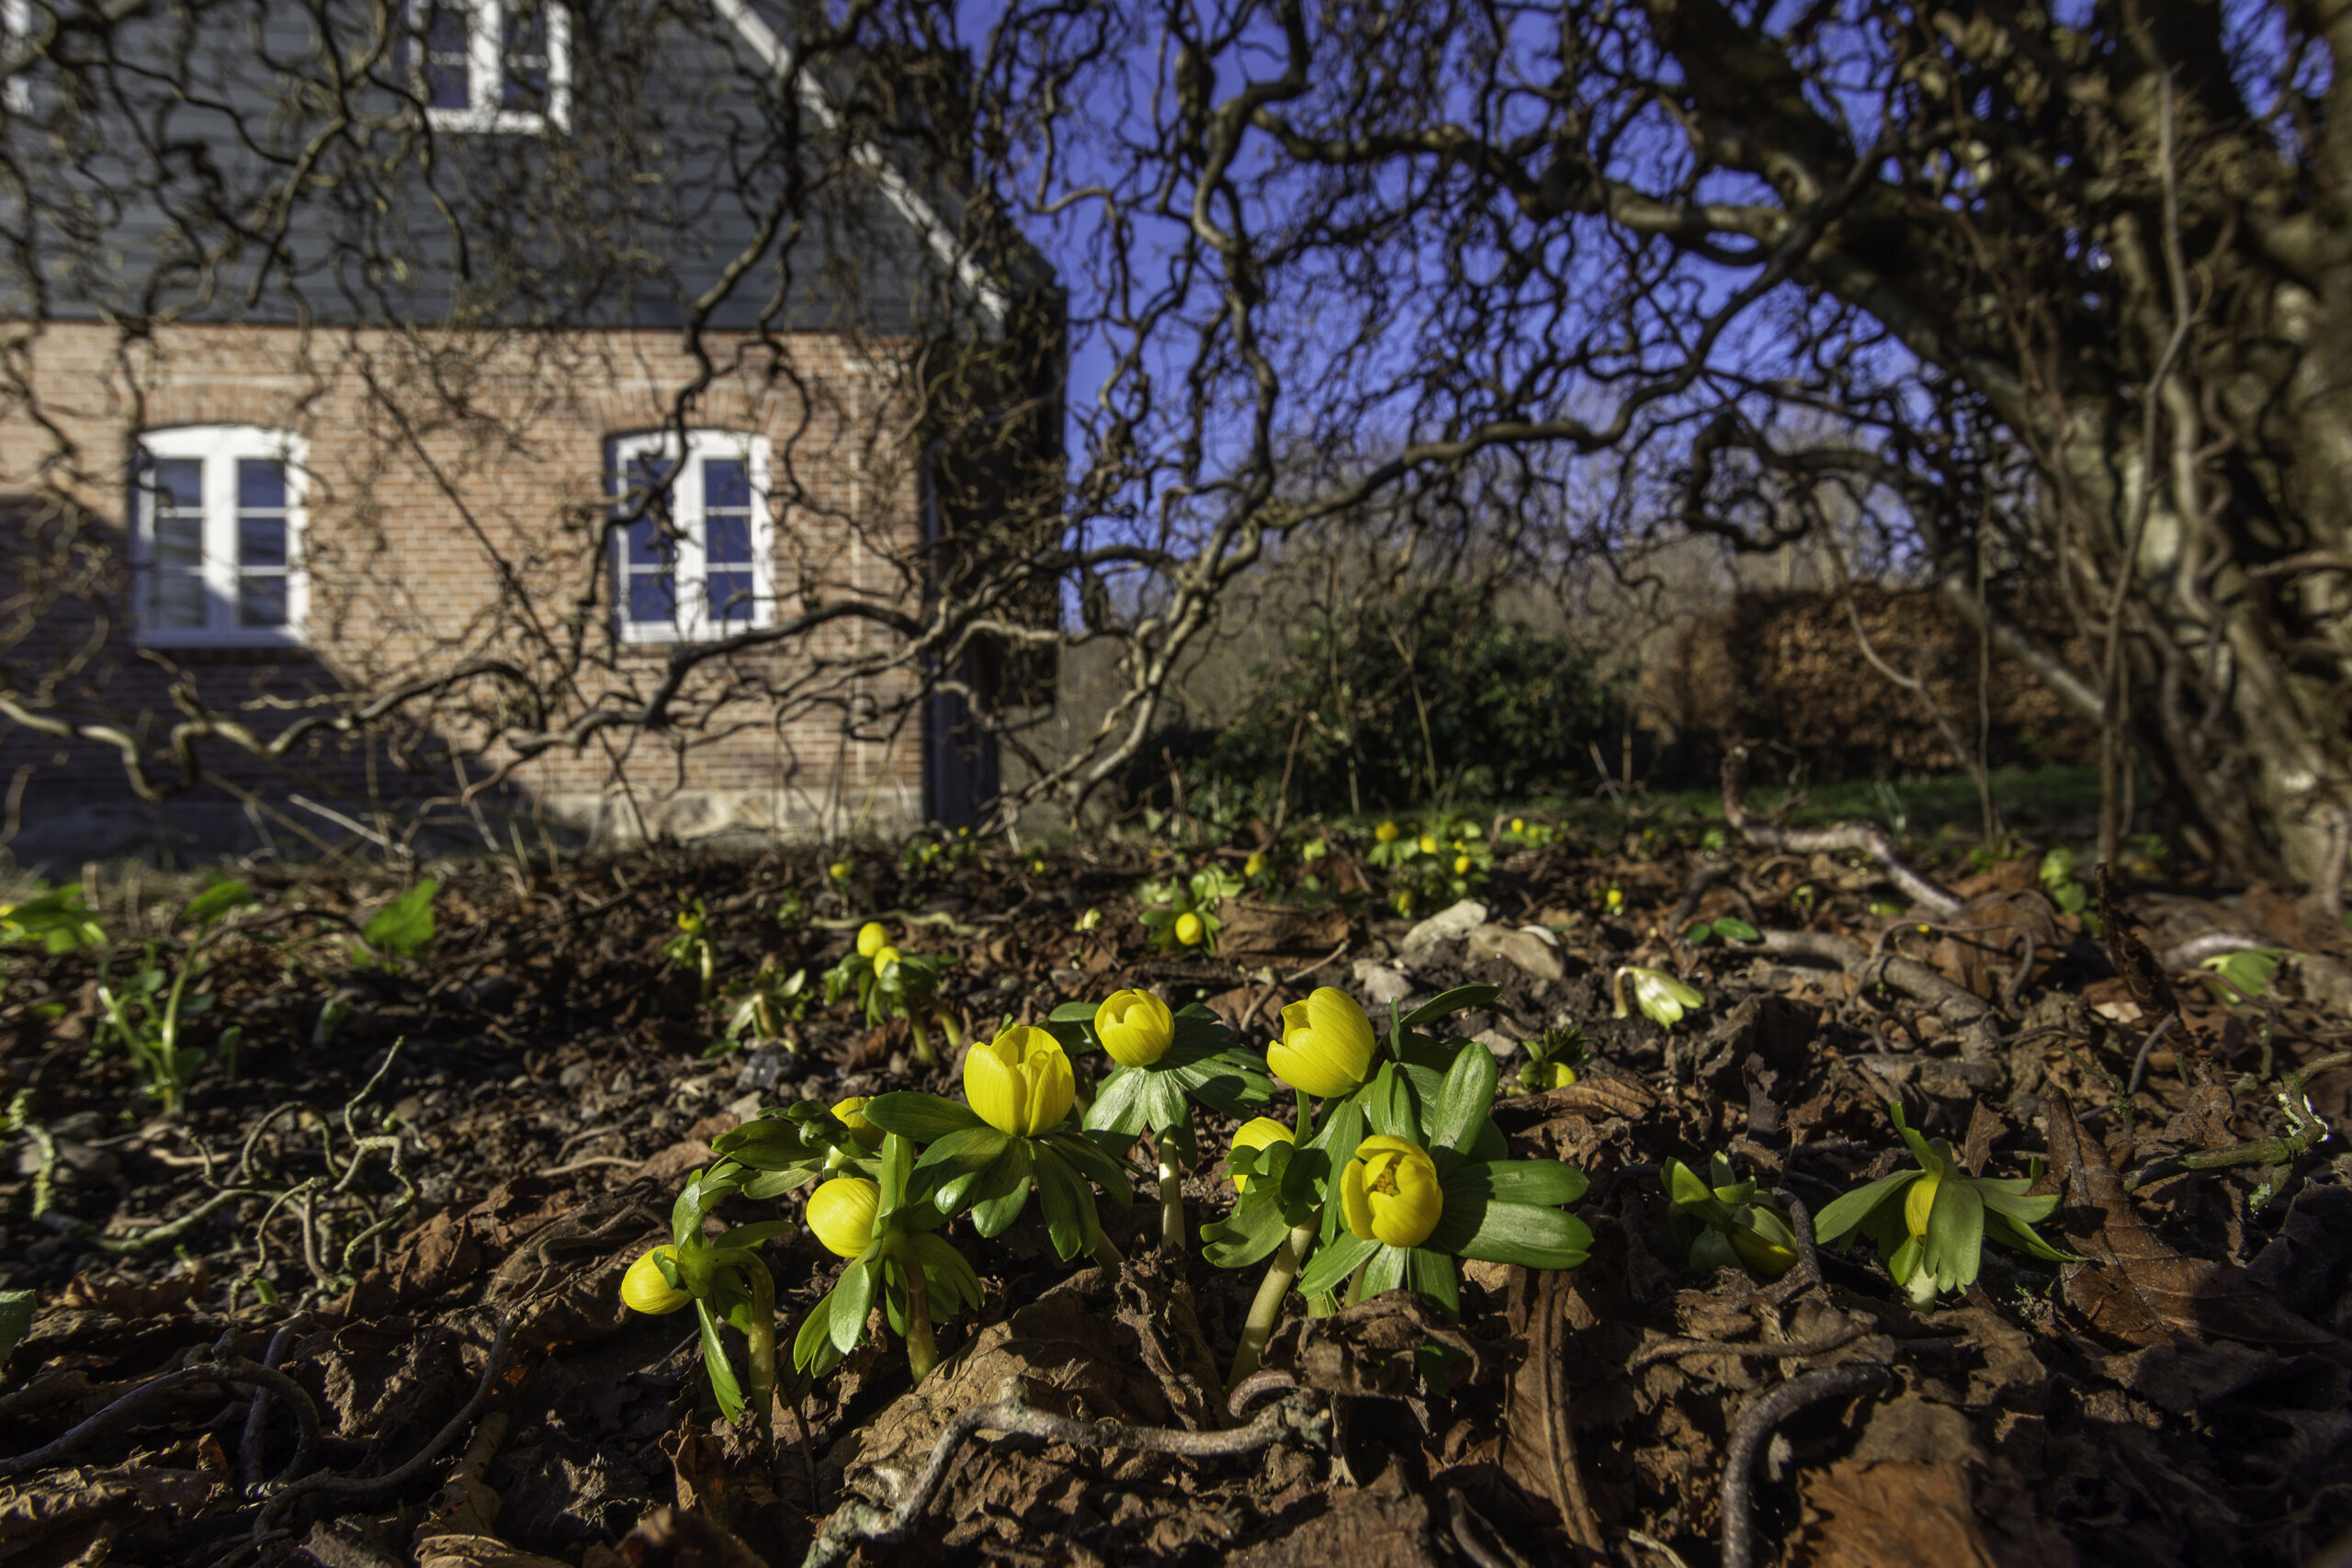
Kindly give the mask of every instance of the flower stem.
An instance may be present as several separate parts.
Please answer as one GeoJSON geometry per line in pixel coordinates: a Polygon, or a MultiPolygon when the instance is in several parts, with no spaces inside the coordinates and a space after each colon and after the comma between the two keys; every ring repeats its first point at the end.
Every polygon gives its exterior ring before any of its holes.
{"type": "Polygon", "coordinates": [[[1124,1269],[1125,1256],[1108,1235],[1098,1227],[1091,1253],[1096,1263],[1113,1274],[1116,1274],[1124,1269]]]}
{"type": "Polygon", "coordinates": [[[1197,1157],[1189,1109],[1178,1122],[1156,1133],[1159,1187],[1161,1208],[1161,1251],[1172,1257],[1182,1256],[1188,1248],[1182,1193],[1183,1179],[1197,1157]]]}
{"type": "Polygon", "coordinates": [[[918,1060],[923,1067],[932,1068],[938,1066],[938,1058],[920,1011],[910,1009],[907,1015],[918,1060]]]}
{"type": "Polygon", "coordinates": [[[777,1358],[775,1329],[775,1292],[772,1279],[764,1264],[753,1258],[741,1269],[752,1292],[752,1309],[747,1335],[750,1376],[747,1392],[757,1438],[763,1452],[772,1449],[771,1416],[777,1377],[777,1358]]]}
{"type": "Polygon", "coordinates": [[[1293,1228],[1277,1249],[1250,1307],[1228,1378],[1229,1390],[1257,1371],[1262,1352],[1279,1321],[1283,1305],[1317,1234],[1317,1225],[1308,1223],[1293,1228]]]}

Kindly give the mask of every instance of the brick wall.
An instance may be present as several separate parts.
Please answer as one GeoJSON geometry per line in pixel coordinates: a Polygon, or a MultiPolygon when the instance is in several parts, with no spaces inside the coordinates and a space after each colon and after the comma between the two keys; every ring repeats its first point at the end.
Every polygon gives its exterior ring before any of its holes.
{"type": "MultiPolygon", "coordinates": [[[[530,673],[560,724],[643,694],[669,661],[669,647],[619,648],[609,636],[610,594],[600,549],[606,438],[662,426],[684,389],[700,385],[688,423],[769,437],[775,580],[780,615],[853,593],[910,611],[918,604],[919,488],[908,436],[874,344],[813,333],[769,343],[710,338],[699,361],[673,333],[633,332],[404,336],[386,333],[223,326],[177,326],[127,344],[102,323],[28,327],[0,363],[0,495],[67,497],[88,512],[102,559],[93,592],[48,608],[35,626],[0,626],[17,690],[56,676],[67,705],[156,739],[176,719],[174,682],[275,735],[305,701],[331,692],[372,693],[476,659],[497,658],[530,673]],[[309,648],[294,650],[141,650],[130,631],[125,548],[130,461],[138,431],[187,423],[248,423],[296,432],[308,446],[309,648]]],[[[886,707],[912,689],[912,677],[896,670],[842,690],[820,665],[888,644],[891,633],[865,622],[842,621],[696,675],[688,694],[725,694],[689,730],[656,734],[621,728],[517,765],[512,799],[625,832],[638,820],[687,835],[732,823],[891,827],[921,811],[922,751],[919,725],[868,721],[845,739],[842,704],[886,707]]],[[[217,745],[204,754],[236,791],[320,790],[409,801],[450,792],[446,750],[478,739],[478,712],[462,701],[414,706],[366,744],[325,737],[297,750],[295,782],[217,745]]],[[[27,814],[130,796],[118,757],[102,746],[57,744],[0,721],[0,765],[27,814]]],[[[17,575],[55,570],[54,559],[17,551],[17,575]]],[[[469,779],[513,758],[494,749],[468,767],[469,779]]]]}

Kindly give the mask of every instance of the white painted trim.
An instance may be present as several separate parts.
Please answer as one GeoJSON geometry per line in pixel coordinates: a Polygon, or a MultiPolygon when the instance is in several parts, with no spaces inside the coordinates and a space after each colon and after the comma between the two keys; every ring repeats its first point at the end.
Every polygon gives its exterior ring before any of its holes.
{"type": "MultiPolygon", "coordinates": [[[[876,180],[892,207],[916,230],[937,258],[953,271],[995,325],[1002,326],[1010,310],[1007,297],[959,244],[952,229],[871,141],[862,141],[852,145],[851,157],[876,180]]],[[[732,25],[757,56],[779,77],[791,71],[793,52],[743,0],[710,0],[718,15],[732,25]]],[[[818,83],[806,73],[797,78],[797,89],[804,112],[827,131],[839,130],[842,119],[818,83]]]]}
{"type": "MultiPolygon", "coordinates": [[[[718,429],[695,429],[685,432],[684,457],[671,491],[671,513],[681,532],[673,571],[677,619],[667,623],[638,622],[627,616],[626,532],[614,529],[610,562],[614,584],[614,623],[621,641],[629,644],[661,644],[720,639],[746,626],[711,624],[707,618],[707,583],[702,459],[734,457],[746,460],[749,469],[753,601],[749,628],[769,626],[775,618],[774,531],[769,502],[772,448],[768,436],[718,429]]],[[[635,458],[656,456],[675,461],[681,453],[677,432],[673,430],[619,436],[611,443],[610,492],[616,503],[625,499],[628,464],[635,458]]]]}
{"type": "MultiPolygon", "coordinates": [[[[468,108],[425,107],[426,121],[434,129],[459,134],[544,134],[550,126],[564,132],[571,129],[571,20],[568,6],[560,0],[543,0],[547,20],[548,111],[510,110],[503,107],[504,0],[458,0],[468,7],[468,108]]],[[[417,0],[412,10],[419,41],[414,71],[415,89],[422,97],[425,90],[424,39],[435,0],[417,0]]]]}
{"type": "Polygon", "coordinates": [[[157,648],[210,648],[300,647],[305,645],[310,585],[304,545],[307,524],[307,445],[300,434],[252,425],[195,425],[147,431],[139,436],[140,468],[148,459],[196,459],[203,462],[201,577],[205,586],[208,624],[202,627],[158,627],[152,624],[154,493],[139,472],[132,477],[136,520],[134,604],[140,641],[157,648]],[[239,458],[273,458],[285,463],[287,542],[286,626],[249,628],[237,625],[237,487],[235,463],[239,458]]]}

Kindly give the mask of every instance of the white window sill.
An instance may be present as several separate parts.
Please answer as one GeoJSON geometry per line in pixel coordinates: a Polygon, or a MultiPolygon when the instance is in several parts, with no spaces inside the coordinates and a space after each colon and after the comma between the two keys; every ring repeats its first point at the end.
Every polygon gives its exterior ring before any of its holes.
{"type": "Polygon", "coordinates": [[[551,127],[558,131],[569,130],[569,116],[560,108],[552,113],[509,110],[484,110],[428,107],[425,111],[428,125],[437,130],[463,134],[545,135],[551,127]]]}

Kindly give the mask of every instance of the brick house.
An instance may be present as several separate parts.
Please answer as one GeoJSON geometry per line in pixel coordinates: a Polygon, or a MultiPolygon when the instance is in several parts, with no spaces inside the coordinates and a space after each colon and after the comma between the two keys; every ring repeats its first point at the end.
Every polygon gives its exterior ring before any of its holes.
{"type": "MultiPolygon", "coordinates": [[[[904,654],[947,540],[982,534],[1018,479],[925,412],[940,366],[989,358],[1026,368],[962,380],[1012,389],[965,423],[1049,471],[1058,448],[1060,330],[1050,275],[1026,252],[981,268],[956,231],[957,187],[903,140],[849,130],[858,81],[794,73],[787,17],[734,0],[599,9],[528,0],[440,0],[411,11],[323,114],[297,114],[316,13],[266,9],[258,34],[130,22],[113,49],[173,63],[213,107],[190,111],[58,33],[7,86],[11,153],[38,174],[6,218],[25,263],[0,282],[0,485],[12,524],[0,635],[0,780],[20,862],[126,852],[203,853],[263,840],[413,837],[420,823],[504,840],[502,813],[606,840],[724,832],[841,833],[968,820],[994,792],[995,755],[904,654]],[[361,151],[344,163],[311,152],[337,112],[361,151]],[[96,188],[119,193],[106,223],[77,220],[96,188]],[[215,166],[183,177],[189,141],[215,166]]],[[[8,12],[12,30],[42,43],[36,16],[8,12]]]]}

